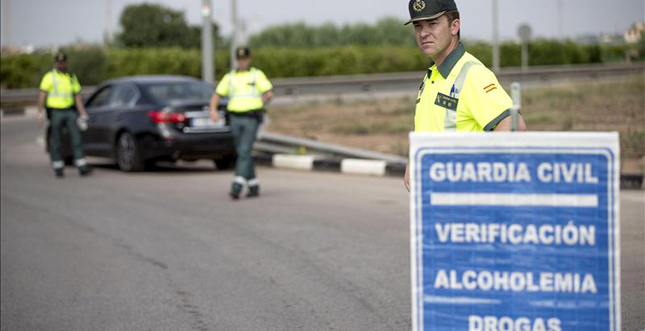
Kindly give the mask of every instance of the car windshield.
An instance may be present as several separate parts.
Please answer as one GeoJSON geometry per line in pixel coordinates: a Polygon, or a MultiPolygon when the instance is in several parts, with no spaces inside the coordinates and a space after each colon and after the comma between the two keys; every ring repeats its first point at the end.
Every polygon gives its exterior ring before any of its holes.
{"type": "Polygon", "coordinates": [[[198,82],[162,82],[158,83],[152,83],[141,86],[153,99],[160,103],[168,103],[173,101],[192,100],[206,100],[210,99],[214,91],[214,87],[206,83],[198,82]]]}

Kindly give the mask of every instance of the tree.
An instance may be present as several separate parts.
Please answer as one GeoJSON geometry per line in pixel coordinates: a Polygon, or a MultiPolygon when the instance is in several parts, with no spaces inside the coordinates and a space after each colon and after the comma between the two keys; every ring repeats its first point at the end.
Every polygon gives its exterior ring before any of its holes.
{"type": "MultiPolygon", "coordinates": [[[[117,37],[119,44],[125,47],[137,48],[146,47],[170,47],[197,48],[201,47],[201,27],[197,25],[192,26],[187,24],[183,12],[164,7],[160,5],[143,3],[145,4],[127,5],[120,17],[120,24],[123,30],[117,37]]],[[[215,22],[213,25],[213,35],[218,42],[222,39],[219,36],[219,30],[215,22]]]]}

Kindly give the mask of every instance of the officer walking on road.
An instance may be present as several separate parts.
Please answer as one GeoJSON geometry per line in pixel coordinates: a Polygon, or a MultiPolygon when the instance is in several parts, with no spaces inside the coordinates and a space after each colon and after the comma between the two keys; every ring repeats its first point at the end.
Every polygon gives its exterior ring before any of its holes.
{"type": "MultiPolygon", "coordinates": [[[[418,47],[431,60],[418,93],[414,120],[416,132],[463,132],[510,131],[512,126],[510,114],[512,100],[502,88],[493,72],[487,68],[476,58],[467,52],[460,40],[460,15],[454,0],[410,0],[409,5],[410,20],[405,25],[412,23],[418,47]]],[[[404,176],[404,184],[409,192],[409,161],[404,176]]],[[[526,126],[522,117],[518,115],[518,130],[525,131],[526,126]]]]}
{"type": "Polygon", "coordinates": [[[67,72],[67,55],[58,52],[55,56],[55,65],[53,69],[45,74],[40,84],[40,93],[38,103],[38,123],[43,124],[45,115],[43,109],[47,108],[47,117],[50,122],[50,134],[49,141],[51,162],[57,178],[63,178],[64,162],[61,153],[61,135],[63,127],[66,127],[70,135],[75,162],[81,176],[85,176],[90,173],[90,169],[85,159],[79,127],[88,118],[79,94],[81,90],[81,86],[75,74],[67,72]],[[79,112],[81,120],[79,122],[79,112]]]}
{"type": "Polygon", "coordinates": [[[238,65],[237,69],[226,74],[219,83],[210,103],[210,116],[213,121],[219,121],[219,115],[217,111],[217,106],[221,97],[228,97],[228,111],[233,135],[235,141],[237,157],[235,171],[235,176],[229,194],[232,199],[238,199],[245,182],[248,186],[248,192],[247,197],[259,197],[259,184],[256,176],[254,163],[251,153],[259,126],[262,121],[265,110],[265,106],[273,96],[272,84],[261,70],[250,66],[251,58],[249,49],[245,47],[240,47],[235,51],[238,65]]]}

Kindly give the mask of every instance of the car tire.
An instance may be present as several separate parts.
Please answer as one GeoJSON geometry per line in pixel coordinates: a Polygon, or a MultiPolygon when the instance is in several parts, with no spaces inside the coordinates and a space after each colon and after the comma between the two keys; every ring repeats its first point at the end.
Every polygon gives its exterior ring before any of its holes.
{"type": "Polygon", "coordinates": [[[214,162],[218,170],[223,170],[230,169],[234,166],[235,162],[235,157],[231,155],[228,155],[220,159],[215,159],[214,162]]]}
{"type": "Polygon", "coordinates": [[[145,166],[144,160],[142,158],[140,149],[138,143],[132,134],[124,131],[117,140],[115,153],[117,164],[120,170],[127,172],[136,172],[144,170],[145,166]]]}

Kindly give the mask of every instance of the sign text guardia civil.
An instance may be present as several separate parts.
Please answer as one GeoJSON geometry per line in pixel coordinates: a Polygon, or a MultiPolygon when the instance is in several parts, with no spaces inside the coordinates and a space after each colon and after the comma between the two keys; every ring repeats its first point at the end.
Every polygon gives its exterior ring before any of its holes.
{"type": "Polygon", "coordinates": [[[431,179],[436,182],[442,182],[446,181],[453,182],[531,182],[537,179],[543,183],[579,183],[594,184],[598,183],[598,178],[594,175],[592,163],[566,163],[562,162],[554,163],[540,163],[537,167],[532,168],[526,163],[481,162],[445,162],[436,162],[431,165],[429,170],[431,179]]]}

